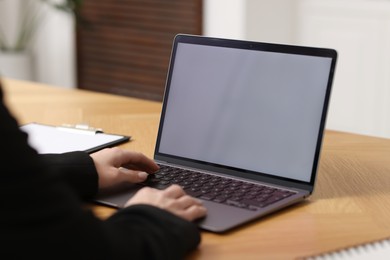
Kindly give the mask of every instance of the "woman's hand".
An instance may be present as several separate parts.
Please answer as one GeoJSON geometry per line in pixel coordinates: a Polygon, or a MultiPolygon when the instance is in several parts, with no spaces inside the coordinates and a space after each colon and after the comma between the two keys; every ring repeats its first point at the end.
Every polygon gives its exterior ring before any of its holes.
{"type": "Polygon", "coordinates": [[[201,201],[186,194],[184,190],[180,186],[176,185],[172,185],[164,190],[159,190],[147,187],[143,188],[139,191],[127,202],[125,206],[129,206],[137,204],[146,204],[154,206],[168,211],[174,214],[189,221],[205,216],[207,212],[206,208],[202,205],[201,201]]]}
{"type": "Polygon", "coordinates": [[[115,147],[113,148],[107,148],[91,154],[93,160],[99,177],[99,189],[109,188],[125,182],[136,183],[144,181],[147,177],[148,173],[154,173],[160,168],[155,162],[141,153],[126,150],[115,147]]]}

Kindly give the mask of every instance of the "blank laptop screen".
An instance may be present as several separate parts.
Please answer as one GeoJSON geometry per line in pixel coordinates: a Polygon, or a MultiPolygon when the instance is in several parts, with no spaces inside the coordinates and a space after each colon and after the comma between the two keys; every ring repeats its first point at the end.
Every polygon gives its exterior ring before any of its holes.
{"type": "Polygon", "coordinates": [[[210,46],[182,43],[178,43],[170,81],[169,92],[158,152],[164,154],[247,170],[307,182],[311,179],[313,165],[331,65],[331,58],[314,56],[210,46]]]}

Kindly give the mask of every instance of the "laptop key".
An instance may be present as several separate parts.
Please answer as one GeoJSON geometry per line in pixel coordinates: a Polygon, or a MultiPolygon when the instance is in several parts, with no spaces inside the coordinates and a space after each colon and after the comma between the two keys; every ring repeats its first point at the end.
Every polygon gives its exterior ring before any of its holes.
{"type": "Polygon", "coordinates": [[[215,198],[215,196],[216,195],[212,194],[206,193],[208,194],[204,194],[199,197],[201,199],[207,200],[211,200],[215,198]]]}
{"type": "Polygon", "coordinates": [[[242,202],[243,203],[258,207],[262,208],[276,202],[281,200],[287,197],[292,195],[294,193],[290,192],[292,193],[286,193],[286,196],[281,196],[279,195],[267,197],[260,197],[253,199],[243,199],[242,202]]]}
{"type": "Polygon", "coordinates": [[[197,190],[185,189],[185,192],[189,195],[193,197],[198,197],[204,194],[205,193],[203,193],[199,190],[197,190]]]}
{"type": "Polygon", "coordinates": [[[247,208],[248,206],[247,204],[233,200],[228,199],[227,201],[226,199],[226,204],[233,206],[235,206],[241,208],[247,208]]]}
{"type": "Polygon", "coordinates": [[[214,198],[213,201],[218,203],[222,203],[226,201],[227,197],[223,196],[218,196],[214,198]]]}

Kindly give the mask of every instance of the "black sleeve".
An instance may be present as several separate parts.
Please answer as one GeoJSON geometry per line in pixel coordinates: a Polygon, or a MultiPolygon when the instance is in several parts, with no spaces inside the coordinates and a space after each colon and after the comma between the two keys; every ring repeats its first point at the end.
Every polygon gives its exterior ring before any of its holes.
{"type": "MultiPolygon", "coordinates": [[[[199,231],[197,226],[173,215],[168,212],[152,206],[144,205],[135,205],[119,211],[107,220],[108,224],[112,229],[122,233],[123,237],[117,239],[114,250],[119,255],[131,255],[131,259],[182,259],[190,251],[196,248],[200,241],[199,231]],[[133,234],[131,241],[126,234],[133,234]],[[140,250],[133,250],[136,248],[140,250]]],[[[113,236],[118,236],[118,234],[113,234],[113,236]]]]}
{"type": "Polygon", "coordinates": [[[41,155],[41,159],[47,166],[51,168],[53,173],[60,175],[59,177],[66,181],[70,186],[81,198],[86,200],[91,199],[96,195],[98,188],[98,175],[92,159],[87,152],[76,151],[78,152],[72,152],[60,154],[45,154],[41,155]]]}
{"type": "MultiPolygon", "coordinates": [[[[188,252],[197,247],[200,242],[200,233],[195,225],[160,209],[151,206],[143,205],[133,206],[119,211],[105,221],[99,219],[90,211],[86,210],[81,201],[79,194],[75,192],[74,186],[69,185],[69,180],[64,180],[61,174],[53,174],[52,170],[41,156],[27,144],[27,135],[19,130],[17,123],[4,105],[0,87],[0,138],[2,153],[0,160],[2,167],[0,174],[0,243],[2,250],[1,254],[13,259],[28,259],[32,258],[47,259],[183,259],[188,252]]],[[[78,167],[85,165],[82,158],[78,167]]],[[[74,177],[70,182],[77,181],[79,177],[74,177]]],[[[58,162],[62,169],[67,168],[61,166],[63,162],[58,162]]],[[[72,158],[81,157],[85,155],[78,155],[72,158]]]]}

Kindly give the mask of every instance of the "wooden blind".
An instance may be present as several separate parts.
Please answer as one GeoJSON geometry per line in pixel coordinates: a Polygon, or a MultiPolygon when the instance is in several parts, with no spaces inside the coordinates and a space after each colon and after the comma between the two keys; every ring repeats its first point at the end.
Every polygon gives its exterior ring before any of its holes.
{"type": "Polygon", "coordinates": [[[79,88],[161,101],[163,95],[173,38],[178,33],[202,34],[202,0],[84,0],[82,15],[86,22],[78,26],[77,35],[77,60],[78,84],[79,88]]]}

